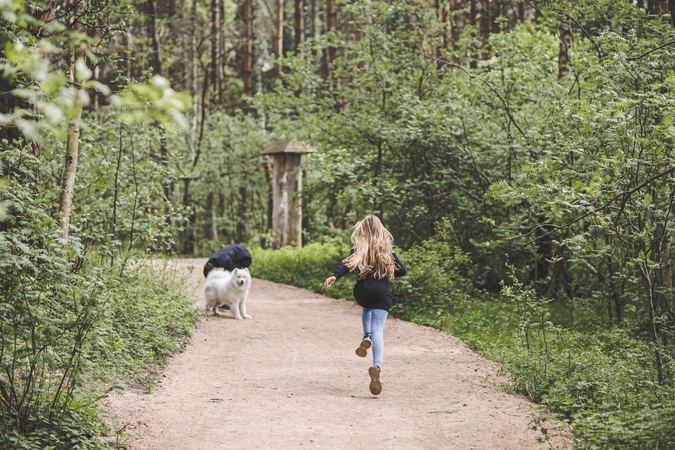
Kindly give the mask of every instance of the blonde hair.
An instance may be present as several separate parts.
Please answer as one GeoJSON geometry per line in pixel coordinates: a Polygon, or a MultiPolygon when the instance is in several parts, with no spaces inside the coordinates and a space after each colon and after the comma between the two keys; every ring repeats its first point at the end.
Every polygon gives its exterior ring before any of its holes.
{"type": "Polygon", "coordinates": [[[368,215],[362,220],[356,223],[354,230],[351,236],[351,240],[354,246],[352,254],[343,261],[348,269],[351,271],[358,268],[359,273],[358,279],[365,279],[371,272],[376,279],[389,278],[394,278],[395,263],[393,255],[393,237],[389,231],[383,226],[379,218],[373,215],[368,215]]]}

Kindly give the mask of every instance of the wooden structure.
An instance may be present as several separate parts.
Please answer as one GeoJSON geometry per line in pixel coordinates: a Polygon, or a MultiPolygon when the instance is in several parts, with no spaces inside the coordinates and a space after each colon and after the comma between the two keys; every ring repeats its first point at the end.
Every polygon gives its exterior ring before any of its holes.
{"type": "Polygon", "coordinates": [[[316,152],[305,144],[294,139],[281,139],[261,152],[264,157],[269,155],[273,156],[272,193],[272,228],[275,235],[275,248],[289,245],[300,247],[302,243],[302,207],[300,195],[302,188],[302,169],[300,165],[302,154],[316,152]]]}

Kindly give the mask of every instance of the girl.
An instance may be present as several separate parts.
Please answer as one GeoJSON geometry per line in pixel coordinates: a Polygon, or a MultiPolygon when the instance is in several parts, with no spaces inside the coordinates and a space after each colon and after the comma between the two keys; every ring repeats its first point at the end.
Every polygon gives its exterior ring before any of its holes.
{"type": "Polygon", "coordinates": [[[364,335],[361,344],[356,350],[357,356],[366,357],[368,348],[373,347],[373,365],[368,369],[371,378],[370,391],[373,395],[378,395],[382,389],[380,377],[384,344],[383,333],[385,322],[392,303],[390,284],[390,279],[406,275],[406,269],[393,251],[393,236],[382,224],[377,216],[369,215],[355,225],[351,238],[353,245],[350,254],[332,276],[326,279],[324,285],[327,289],[334,284],[337,279],[356,269],[358,276],[353,292],[356,301],[362,308],[362,322],[364,335]]]}

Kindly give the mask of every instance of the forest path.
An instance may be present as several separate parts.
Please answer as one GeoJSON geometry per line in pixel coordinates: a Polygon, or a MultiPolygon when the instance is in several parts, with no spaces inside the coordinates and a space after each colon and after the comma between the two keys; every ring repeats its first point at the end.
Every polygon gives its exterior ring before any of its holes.
{"type": "MultiPolygon", "coordinates": [[[[382,394],[370,395],[368,369],[372,362],[370,351],[365,359],[353,353],[361,339],[360,308],[353,302],[333,299],[304,290],[254,278],[247,305],[253,319],[236,321],[229,315],[201,321],[187,347],[173,356],[152,393],[129,389],[121,394],[110,393],[105,405],[121,426],[134,435],[127,444],[129,449],[185,450],[238,449],[406,449],[509,450],[569,448],[569,441],[559,437],[546,444],[536,443],[541,434],[530,429],[534,405],[523,397],[503,392],[504,377],[498,374],[498,366],[471,351],[457,339],[435,330],[390,317],[386,323],[382,394]]],[[[194,288],[194,302],[202,307],[203,259],[175,260],[181,270],[191,271],[189,282],[194,288]]]]}

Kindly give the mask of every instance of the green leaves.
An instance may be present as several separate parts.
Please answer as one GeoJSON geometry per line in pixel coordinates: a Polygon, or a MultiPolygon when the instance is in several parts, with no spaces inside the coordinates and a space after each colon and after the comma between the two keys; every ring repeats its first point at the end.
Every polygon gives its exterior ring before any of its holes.
{"type": "Polygon", "coordinates": [[[170,86],[168,80],[156,74],[146,83],[131,83],[119,94],[111,98],[112,103],[121,110],[121,118],[129,123],[144,122],[156,120],[166,129],[170,131],[177,127],[182,130],[187,130],[189,126],[183,112],[187,111],[191,104],[190,98],[187,93],[175,92],[170,86]]]}
{"type": "MultiPolygon", "coordinates": [[[[58,223],[48,216],[50,199],[35,195],[29,183],[20,183],[12,176],[6,189],[0,191],[0,201],[6,201],[9,219],[0,230],[0,392],[0,447],[37,449],[48,448],[98,448],[97,438],[107,430],[95,407],[104,389],[118,380],[144,376],[149,368],[165,362],[167,357],[188,338],[197,315],[187,294],[180,286],[186,286],[185,281],[168,267],[145,267],[137,260],[132,267],[121,257],[112,265],[106,254],[106,268],[96,267],[100,262],[95,251],[87,255],[79,241],[72,236],[67,247],[63,245],[58,223]]],[[[32,162],[25,152],[4,149],[2,155],[7,164],[30,173],[32,167],[15,165],[22,158],[32,162]]]]}
{"type": "MultiPolygon", "coordinates": [[[[66,122],[77,115],[79,110],[90,103],[90,93],[96,92],[105,97],[110,96],[111,88],[94,78],[91,66],[97,63],[95,56],[87,50],[92,40],[86,35],[70,29],[66,29],[57,21],[42,23],[33,17],[22,15],[27,21],[20,20],[19,14],[21,3],[5,0],[0,8],[16,31],[13,39],[8,39],[4,51],[5,58],[0,65],[0,76],[9,77],[17,82],[11,94],[24,100],[32,109],[18,109],[0,117],[0,123],[17,126],[24,136],[38,142],[46,132],[62,137],[66,122]],[[36,39],[25,31],[28,23],[53,31],[60,31],[46,38],[36,39]],[[63,47],[77,55],[87,55],[73,58],[63,47]]],[[[117,95],[111,97],[110,102],[122,110],[122,117],[130,122],[158,121],[168,130],[175,128],[187,129],[187,122],[183,114],[191,105],[187,94],[177,93],[171,89],[167,80],[156,75],[146,83],[131,83],[117,95]]]]}

